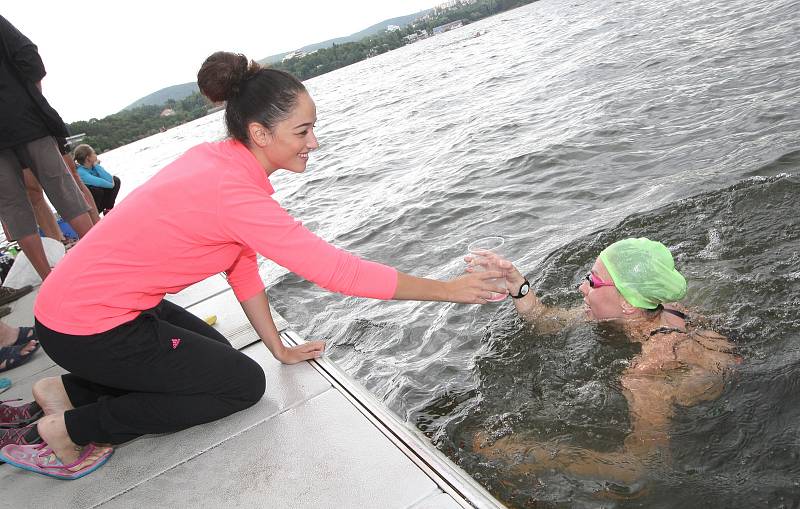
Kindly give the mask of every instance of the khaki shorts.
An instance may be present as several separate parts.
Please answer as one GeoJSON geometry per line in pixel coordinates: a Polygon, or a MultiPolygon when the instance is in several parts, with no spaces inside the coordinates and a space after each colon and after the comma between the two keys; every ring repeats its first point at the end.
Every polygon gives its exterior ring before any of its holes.
{"type": "Polygon", "coordinates": [[[89,208],[64,161],[54,138],[46,137],[0,151],[0,217],[7,227],[12,238],[19,239],[37,232],[37,226],[33,210],[27,195],[23,179],[22,168],[29,167],[40,183],[49,200],[64,220],[69,221],[87,212],[89,208]]]}

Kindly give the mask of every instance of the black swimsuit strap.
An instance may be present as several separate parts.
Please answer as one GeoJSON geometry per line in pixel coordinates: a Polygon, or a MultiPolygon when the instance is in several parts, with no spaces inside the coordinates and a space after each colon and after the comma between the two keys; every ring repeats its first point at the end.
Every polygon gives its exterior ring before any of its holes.
{"type": "Polygon", "coordinates": [[[661,311],[666,313],[671,314],[684,320],[688,320],[688,316],[684,313],[676,309],[674,309],[664,308],[663,305],[661,311]]]}
{"type": "Polygon", "coordinates": [[[674,332],[684,334],[688,333],[684,330],[679,328],[669,327],[661,327],[650,332],[651,337],[657,334],[668,334],[674,332]]]}

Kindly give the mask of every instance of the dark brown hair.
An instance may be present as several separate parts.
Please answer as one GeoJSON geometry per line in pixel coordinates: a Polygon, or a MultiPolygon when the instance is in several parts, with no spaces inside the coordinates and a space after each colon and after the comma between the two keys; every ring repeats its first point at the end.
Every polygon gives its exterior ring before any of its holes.
{"type": "Polygon", "coordinates": [[[219,51],[209,56],[202,65],[198,73],[197,80],[201,92],[213,102],[227,101],[225,116],[226,124],[230,136],[245,144],[249,143],[248,124],[255,121],[270,129],[288,116],[296,104],[299,93],[306,92],[304,85],[296,78],[287,72],[264,67],[254,61],[249,61],[244,55],[219,51]]]}

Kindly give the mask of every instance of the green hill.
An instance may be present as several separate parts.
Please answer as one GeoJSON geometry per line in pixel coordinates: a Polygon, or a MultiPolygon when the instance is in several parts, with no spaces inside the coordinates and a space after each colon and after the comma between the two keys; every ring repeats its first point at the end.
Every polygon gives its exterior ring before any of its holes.
{"type": "MultiPolygon", "coordinates": [[[[331,47],[335,44],[341,44],[358,41],[366,37],[385,31],[388,25],[406,26],[429,11],[425,10],[414,14],[388,19],[351,35],[313,44],[298,48],[307,53],[323,48],[331,47]]],[[[200,90],[195,82],[190,82],[161,89],[137,100],[123,109],[123,111],[146,105],[162,105],[171,99],[177,101],[181,100],[200,90]]],[[[260,64],[271,64],[279,61],[291,51],[272,55],[260,60],[260,64]]]]}
{"type": "MultiPolygon", "coordinates": [[[[319,49],[331,47],[335,44],[339,45],[349,42],[356,42],[366,37],[380,33],[386,30],[387,25],[394,25],[402,27],[408,25],[418,18],[423,16],[431,10],[429,9],[412,14],[404,16],[388,19],[367,28],[359,32],[343,37],[332,39],[298,48],[304,52],[308,53],[319,49]]],[[[269,64],[281,61],[289,52],[274,54],[258,61],[262,64],[269,64]]]]}
{"type": "Polygon", "coordinates": [[[123,111],[146,105],[162,105],[171,99],[177,101],[181,100],[199,91],[196,81],[182,84],[171,86],[157,91],[139,99],[133,103],[124,108],[123,111]]]}
{"type": "MultiPolygon", "coordinates": [[[[286,53],[271,56],[261,61],[270,61],[272,67],[290,72],[303,81],[412,43],[419,35],[430,36],[436,27],[457,21],[466,24],[537,0],[475,0],[469,3],[454,3],[445,8],[389,19],[347,37],[333,39],[301,48],[306,54],[283,60],[286,53]],[[399,30],[387,31],[386,25],[398,25],[399,30]]],[[[103,118],[70,123],[68,127],[71,133],[85,133],[84,142],[93,146],[98,153],[104,152],[207,115],[212,104],[200,94],[196,83],[192,82],[165,88],[140,99],[121,111],[103,118]],[[162,117],[166,105],[172,110],[162,117]]]]}

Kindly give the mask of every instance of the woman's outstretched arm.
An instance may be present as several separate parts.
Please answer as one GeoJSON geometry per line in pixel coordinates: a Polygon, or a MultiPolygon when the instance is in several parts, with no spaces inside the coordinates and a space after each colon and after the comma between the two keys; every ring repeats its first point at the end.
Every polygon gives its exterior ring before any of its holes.
{"type": "MultiPolygon", "coordinates": [[[[284,210],[269,194],[267,189],[256,186],[245,178],[246,172],[229,172],[230,180],[223,183],[217,210],[221,229],[228,237],[323,288],[346,295],[387,300],[394,299],[403,300],[446,301],[461,303],[484,304],[492,291],[506,293],[489,280],[503,277],[499,271],[459,276],[448,281],[441,281],[407,275],[390,266],[370,261],[338,248],[311,232],[284,210]]],[[[255,256],[253,252],[248,279],[254,285],[258,283],[257,270],[253,271],[255,256]]],[[[245,301],[252,293],[252,288],[247,291],[237,291],[237,297],[245,301]]],[[[229,274],[229,283],[240,280],[229,274]]]]}
{"type": "Polygon", "coordinates": [[[447,281],[434,280],[412,276],[398,271],[398,278],[393,300],[411,300],[440,301],[471,304],[485,304],[494,292],[505,293],[505,289],[496,286],[492,279],[502,278],[503,274],[499,271],[491,271],[462,275],[447,281]]]}

